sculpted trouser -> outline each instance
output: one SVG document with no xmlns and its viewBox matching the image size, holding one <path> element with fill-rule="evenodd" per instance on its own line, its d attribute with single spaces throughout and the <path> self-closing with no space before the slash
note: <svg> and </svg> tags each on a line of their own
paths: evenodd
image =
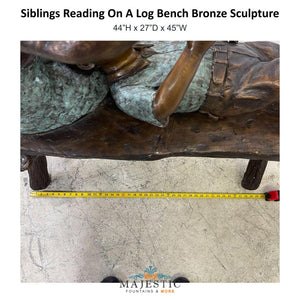
<svg viewBox="0 0 300 300">
<path fill-rule="evenodd" d="M 228 117 L 252 112 L 263 113 L 270 113 L 276 115 L 279 113 L 279 45 L 269 42 L 251 42 L 238 44 L 219 42 L 214 45 L 212 77 L 205 102 L 200 109 L 201 112 L 205 112 L 218 117 Z"/>
<path fill-rule="evenodd" d="M 279 47 L 276 43 L 264 42 L 234 43 L 222 42 L 217 42 L 207 50 L 190 85 L 183 95 L 173 102 L 180 103 L 174 113 L 184 113 L 198 111 L 215 116 L 216 119 L 249 113 L 261 113 L 268 112 L 278 116 L 279 98 Z M 164 121 L 155 113 L 156 103 L 160 90 L 164 91 L 162 99 L 167 99 L 166 103 L 173 100 L 174 95 L 180 95 L 172 92 L 178 88 L 182 87 L 180 78 L 188 75 L 185 66 L 180 59 L 182 55 L 182 46 L 179 41 L 175 43 L 161 42 L 152 47 L 154 55 L 147 58 L 150 62 L 148 67 L 133 76 L 111 86 L 112 94 L 119 108 L 128 114 L 157 126 L 163 127 L 168 125 L 168 117 L 174 110 L 164 105 Z M 169 81 L 171 77 L 176 77 L 175 81 Z M 176 74 L 172 71 L 176 69 Z M 168 89 L 169 85 L 173 89 Z"/>
<path fill-rule="evenodd" d="M 208 47 L 213 42 L 191 42 L 187 44 L 183 42 L 153 42 L 152 53 L 147 58 L 147 65 L 140 70 L 110 85 L 110 91 L 118 107 L 126 113 L 136 118 L 161 127 L 167 126 L 169 115 L 175 112 L 187 113 L 199 110 L 219 118 L 251 113 L 270 113 L 278 117 L 279 99 L 279 45 L 269 42 L 235 43 L 217 42 L 206 51 L 202 47 Z M 73 122 L 83 115 L 91 111 L 102 101 L 109 89 L 99 69 L 89 74 L 79 74 L 67 65 L 43 60 L 36 58 L 34 62 L 23 68 L 21 74 L 21 87 L 22 91 L 21 106 L 22 128 L 26 125 L 24 133 L 33 133 L 50 130 Z M 144 60 L 145 50 L 149 50 L 149 45 L 143 46 L 139 57 Z M 50 120 L 44 127 L 40 128 L 41 121 Z M 100 43 L 101 47 L 105 47 L 106 43 Z"/>
</svg>

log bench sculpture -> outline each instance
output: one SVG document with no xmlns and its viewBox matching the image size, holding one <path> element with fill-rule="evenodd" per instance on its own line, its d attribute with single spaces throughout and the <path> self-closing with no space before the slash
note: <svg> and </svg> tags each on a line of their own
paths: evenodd
<svg viewBox="0 0 300 300">
<path fill-rule="evenodd" d="M 259 187 L 268 160 L 279 160 L 279 48 L 277 44 L 266 42 L 239 43 L 233 42 L 51 42 L 35 42 L 21 42 L 22 55 L 21 82 L 21 170 L 28 170 L 31 188 L 36 190 L 45 188 L 51 183 L 47 168 L 46 156 L 55 156 L 73 158 L 99 158 L 133 160 L 154 160 L 172 156 L 184 156 L 232 158 L 244 158 L 250 160 L 242 182 L 244 188 L 253 190 Z"/>
</svg>

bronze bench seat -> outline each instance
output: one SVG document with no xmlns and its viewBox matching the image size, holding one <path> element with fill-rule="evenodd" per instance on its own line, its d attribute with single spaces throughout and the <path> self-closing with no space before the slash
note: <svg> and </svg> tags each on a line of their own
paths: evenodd
<svg viewBox="0 0 300 300">
<path fill-rule="evenodd" d="M 212 119 L 208 115 L 197 112 L 190 113 L 172 114 L 168 126 L 164 128 L 160 128 L 134 118 L 124 113 L 118 109 L 109 94 L 94 112 L 88 114 L 72 124 L 42 133 L 21 135 L 21 152 L 23 159 L 24 170 L 28 168 L 31 188 L 36 190 L 46 188 L 51 181 L 47 171 L 46 156 L 52 156 L 70 158 L 96 158 L 130 160 L 155 160 L 175 156 L 230 158 L 242 158 L 250 160 L 242 182 L 242 187 L 253 190 L 259 187 L 268 160 L 279 161 L 279 125 L 278 118 L 271 114 L 245 114 L 217 120 Z"/>
</svg>

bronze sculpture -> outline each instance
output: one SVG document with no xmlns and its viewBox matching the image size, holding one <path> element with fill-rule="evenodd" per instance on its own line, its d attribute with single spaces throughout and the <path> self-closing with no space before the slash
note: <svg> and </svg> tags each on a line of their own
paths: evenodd
<svg viewBox="0 0 300 300">
<path fill-rule="evenodd" d="M 155 98 L 153 102 L 153 110 L 154 114 L 158 120 L 162 120 L 167 118 L 175 111 L 182 99 L 198 68 L 202 58 L 211 45 L 212 46 L 214 42 L 209 41 L 203 42 L 189 41 L 186 46 L 182 54 L 162 84 L 159 88 L 156 94 Z"/>
<path fill-rule="evenodd" d="M 133 46 L 136 42 L 132 41 L 54 41 L 23 41 L 21 44 L 21 52 L 29 54 L 42 56 L 49 59 L 69 64 L 75 64 L 84 69 L 89 69 L 96 65 L 101 66 L 108 75 L 109 80 L 112 82 L 131 75 L 147 65 L 147 61 L 141 57 L 140 52 L 136 50 Z"/>
<path fill-rule="evenodd" d="M 148 64 L 147 60 L 142 57 L 141 52 L 145 46 L 140 46 L 137 51 L 134 47 L 135 42 L 120 41 L 90 42 L 66 41 L 49 42 L 45 41 L 25 41 L 21 43 L 21 49 L 23 53 L 40 56 L 57 61 L 70 64 L 76 64 L 79 68 L 88 69 L 98 65 L 107 73 L 110 84 L 111 83 L 127 77 L 146 67 Z M 156 118 L 160 121 L 166 119 L 176 110 L 196 72 L 202 58 L 205 53 L 214 42 L 210 41 L 206 42 L 193 41 L 189 41 L 186 46 L 182 54 L 158 90 L 153 101 L 153 112 Z"/>
<path fill-rule="evenodd" d="M 260 113 L 269 113 L 278 118 L 279 110 L 279 45 L 269 42 L 256 42 L 238 43 L 233 45 L 230 43 L 220 42 L 215 45 L 215 58 L 213 76 L 204 106 L 201 108 L 202 112 L 210 112 L 216 116 L 221 117 L 230 117 L 237 115 L 253 112 Z"/>
<path fill-rule="evenodd" d="M 201 111 L 220 117 L 229 116 L 243 113 L 247 110 L 259 110 L 279 100 L 279 57 L 278 49 L 271 43 L 247 43 L 236 45 L 237 50 L 233 51 L 231 43 L 218 43 L 214 46 L 215 56 L 213 75 L 208 93 L 208 99 Z M 39 55 L 53 60 L 71 64 L 77 64 L 80 68 L 89 69 L 98 64 L 106 72 L 110 83 L 129 77 L 147 66 L 149 62 L 143 56 L 141 52 L 150 45 L 139 45 L 134 47 L 135 42 L 120 41 L 102 42 L 95 41 L 91 42 L 66 41 L 50 42 L 37 42 L 28 41 L 20 43 L 22 52 L 33 55 Z M 215 42 L 210 41 L 206 42 L 195 41 L 188 42 L 184 50 L 176 63 L 157 91 L 152 103 L 155 118 L 165 124 L 168 117 L 176 110 L 196 72 L 205 53 Z M 241 76 L 242 68 L 249 76 L 252 71 L 252 76 L 241 83 Z M 240 54 L 247 55 L 249 59 L 240 62 Z M 258 66 L 260 59 L 263 63 L 262 66 Z M 258 105 L 257 100 L 263 102 Z"/>
<path fill-rule="evenodd" d="M 279 156 L 278 128 L 279 122 L 279 45 L 267 42 L 248 43 L 222 42 L 188 42 L 172 68 L 163 79 L 160 85 L 154 89 L 153 99 L 147 99 L 151 105 L 155 125 L 166 128 L 159 128 L 125 116 L 111 103 L 111 95 L 108 95 L 96 110 L 69 126 L 46 132 L 22 135 L 22 153 L 29 155 L 55 155 L 69 157 L 100 157 L 126 159 L 154 159 L 168 156 L 181 155 L 224 157 L 241 157 L 253 159 L 250 170 L 256 169 L 260 173 L 253 184 L 243 182 L 249 188 L 258 187 L 267 160 L 277 160 Z M 151 58 L 157 54 L 148 43 L 115 42 L 116 50 L 111 42 L 47 42 L 22 42 L 21 50 L 29 55 L 24 59 L 25 65 L 33 63 L 30 55 L 39 55 L 66 63 L 79 64 L 81 68 L 88 69 L 95 64 L 101 66 L 108 75 L 109 82 L 114 89 L 121 90 L 121 82 L 126 84 L 133 78 L 146 74 L 151 65 Z M 176 114 L 168 121 L 171 114 L 176 111 L 197 71 L 202 59 L 210 50 L 211 64 L 205 69 L 211 68 L 211 76 L 208 80 L 209 85 L 205 98 L 199 109 L 182 115 Z M 88 131 L 85 138 L 75 132 Z M 83 138 L 87 147 L 77 142 Z M 72 137 L 70 142 L 66 141 L 65 136 Z M 96 49 L 105 49 L 99 54 Z M 93 124 L 95 128 L 90 128 L 87 124 Z M 265 142 L 261 142 L 264 136 Z"/>
</svg>

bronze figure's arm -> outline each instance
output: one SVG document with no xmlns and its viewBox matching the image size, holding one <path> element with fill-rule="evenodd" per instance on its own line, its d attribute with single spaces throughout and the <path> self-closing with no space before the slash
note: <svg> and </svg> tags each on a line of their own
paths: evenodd
<svg viewBox="0 0 300 300">
<path fill-rule="evenodd" d="M 156 118 L 161 121 L 164 120 L 174 112 L 180 103 L 195 74 L 204 55 L 207 50 L 213 45 L 214 41 L 188 41 L 186 46 L 183 52 L 174 66 L 170 72 L 161 85 L 156 94 L 153 103 L 153 112 Z"/>
<path fill-rule="evenodd" d="M 21 41 L 21 52 L 29 54 L 38 55 L 52 60 L 70 64 L 75 64 L 84 69 L 89 67 L 86 66 L 92 64 L 100 66 L 108 75 L 108 79 L 110 82 L 114 82 L 122 78 L 124 78 L 134 74 L 148 65 L 148 61 L 141 56 L 140 51 L 138 51 L 132 46 L 137 42 L 133 41 Z"/>
</svg>

